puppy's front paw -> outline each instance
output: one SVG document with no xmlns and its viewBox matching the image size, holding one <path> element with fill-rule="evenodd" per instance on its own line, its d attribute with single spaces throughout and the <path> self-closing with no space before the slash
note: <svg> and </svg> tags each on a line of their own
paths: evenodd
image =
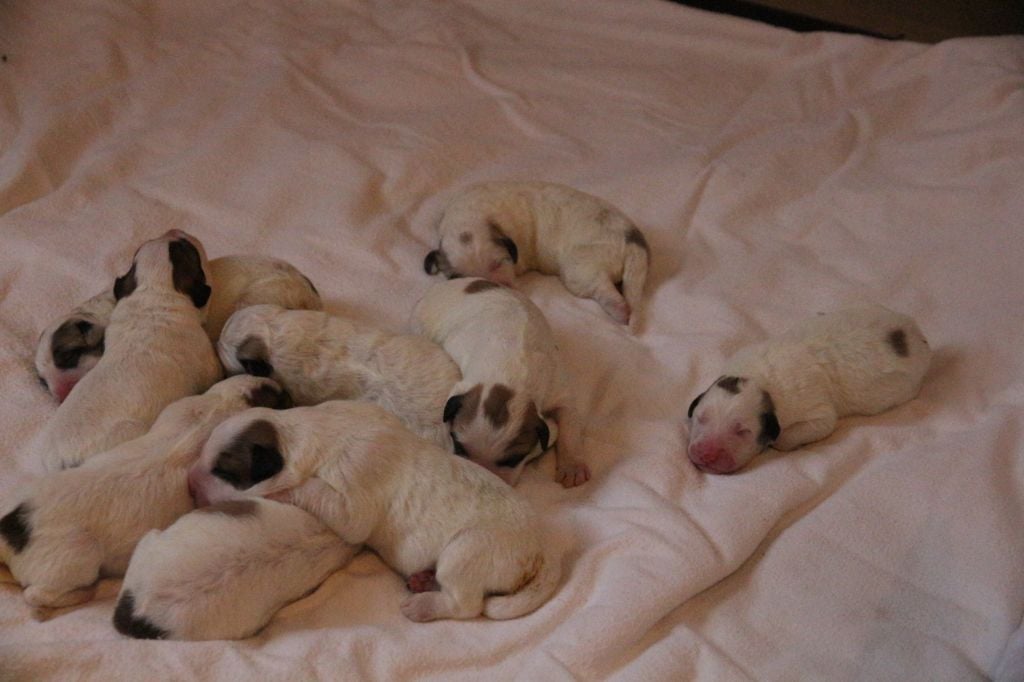
<svg viewBox="0 0 1024 682">
<path fill-rule="evenodd" d="M 415 594 L 404 600 L 400 606 L 401 612 L 410 620 L 416 622 L 426 622 L 434 620 L 438 618 L 437 607 L 436 600 L 440 593 L 434 592 L 422 592 L 424 593 Z"/>
<path fill-rule="evenodd" d="M 575 487 L 581 485 L 589 480 L 591 476 L 590 470 L 585 463 L 579 462 L 574 460 L 566 463 L 559 463 L 556 467 L 556 479 L 563 487 L 568 488 Z"/>
<path fill-rule="evenodd" d="M 436 579 L 435 571 L 431 568 L 411 575 L 407 578 L 406 583 L 407 588 L 410 592 L 417 593 L 436 591 L 440 591 L 440 586 Z"/>
</svg>

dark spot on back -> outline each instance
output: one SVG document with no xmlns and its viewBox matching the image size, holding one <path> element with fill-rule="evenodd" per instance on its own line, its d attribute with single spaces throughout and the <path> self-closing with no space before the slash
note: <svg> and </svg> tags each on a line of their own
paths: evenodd
<svg viewBox="0 0 1024 682">
<path fill-rule="evenodd" d="M 113 291 L 116 300 L 120 300 L 130 295 L 135 289 L 137 285 L 136 274 L 136 267 L 134 261 L 131 267 L 127 273 L 115 279 Z"/>
<path fill-rule="evenodd" d="M 496 384 L 491 389 L 484 403 L 484 415 L 493 426 L 500 427 L 507 423 L 509 418 L 509 410 L 508 403 L 514 395 L 514 391 L 510 388 L 502 384 Z"/>
<path fill-rule="evenodd" d="M 268 350 L 263 340 L 255 336 L 248 336 L 239 345 L 235 354 L 238 361 L 246 373 L 254 376 L 269 377 L 273 372 L 273 367 L 268 360 Z"/>
<path fill-rule="evenodd" d="M 467 294 L 471 294 L 498 288 L 500 288 L 500 285 L 485 279 L 476 279 L 471 282 L 465 287 L 464 292 Z"/>
<path fill-rule="evenodd" d="M 716 385 L 731 394 L 735 395 L 739 393 L 741 389 L 740 387 L 747 381 L 744 378 L 732 376 L 724 376 L 716 381 Z"/>
<path fill-rule="evenodd" d="M 901 329 L 897 329 L 890 332 L 887 337 L 887 341 L 897 355 L 901 357 L 907 357 L 909 354 L 909 350 L 905 332 Z"/>
<path fill-rule="evenodd" d="M 131 591 L 125 590 L 122 594 L 117 604 L 113 618 L 115 629 L 122 634 L 139 639 L 165 639 L 168 633 L 155 625 L 145 618 L 135 616 L 134 611 L 134 598 Z"/>
<path fill-rule="evenodd" d="M 31 529 L 28 516 L 30 512 L 27 503 L 21 503 L 13 510 L 0 519 L 0 534 L 15 553 L 21 552 L 30 541 Z"/>
<path fill-rule="evenodd" d="M 169 255 L 172 266 L 172 277 L 175 290 L 189 297 L 197 309 L 205 306 L 209 299 L 212 290 L 207 284 L 200 254 L 197 248 L 185 238 L 169 242 Z"/>
<path fill-rule="evenodd" d="M 644 236 L 637 227 L 633 226 L 626 232 L 625 240 L 627 244 L 633 244 L 639 246 L 647 252 L 649 253 L 649 246 Z"/>
<path fill-rule="evenodd" d="M 219 454 L 211 473 L 239 490 L 247 489 L 279 473 L 284 468 L 284 460 L 279 450 L 277 432 L 272 424 L 264 420 L 256 420 L 245 429 Z"/>
<path fill-rule="evenodd" d="M 258 504 L 252 500 L 228 500 L 204 507 L 199 507 L 195 511 L 203 513 L 218 513 L 233 517 L 254 517 L 258 515 Z"/>
<path fill-rule="evenodd" d="M 89 321 L 75 318 L 63 322 L 51 336 L 51 354 L 56 367 L 65 370 L 77 367 L 82 355 L 102 355 L 104 351 L 104 328 L 98 327 Z"/>
</svg>

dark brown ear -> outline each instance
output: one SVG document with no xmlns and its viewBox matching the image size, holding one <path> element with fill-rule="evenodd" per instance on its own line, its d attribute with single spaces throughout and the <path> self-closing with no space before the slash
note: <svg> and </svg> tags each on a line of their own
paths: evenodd
<svg viewBox="0 0 1024 682">
<path fill-rule="evenodd" d="M 517 263 L 518 259 L 518 248 L 514 241 L 506 236 L 500 238 L 499 241 L 507 250 L 511 259 L 513 264 Z"/>
<path fill-rule="evenodd" d="M 536 429 L 537 436 L 541 446 L 541 451 L 543 452 L 547 450 L 549 446 L 550 435 L 550 431 L 548 426 L 544 419 L 540 419 Z"/>
<path fill-rule="evenodd" d="M 503 384 L 495 384 L 491 389 L 484 403 L 484 414 L 494 427 L 500 427 L 507 423 L 510 416 L 509 407 L 509 403 L 515 394 L 514 390 Z"/>
<path fill-rule="evenodd" d="M 450 396 L 445 405 L 443 415 L 443 423 L 451 423 L 455 418 L 460 410 L 465 397 L 465 394 Z"/>
<path fill-rule="evenodd" d="M 169 243 L 169 253 L 173 271 L 173 278 L 174 288 L 179 292 L 189 296 L 196 308 L 201 308 L 207 304 L 212 290 L 206 283 L 206 276 L 202 268 L 201 257 L 197 248 L 186 239 L 179 239 Z"/>
<path fill-rule="evenodd" d="M 211 473 L 239 490 L 245 490 L 279 473 L 284 468 L 284 459 L 279 449 L 277 433 L 273 425 L 266 420 L 257 420 L 240 433 L 218 456 Z"/>
<path fill-rule="evenodd" d="M 775 411 L 774 403 L 770 395 L 766 391 L 762 391 L 762 412 L 760 416 L 761 430 L 758 436 L 758 440 L 761 445 L 766 447 L 775 441 L 779 437 L 781 430 Z"/>
<path fill-rule="evenodd" d="M 126 274 L 119 277 L 115 280 L 113 292 L 116 300 L 120 300 L 125 297 L 129 296 L 135 289 L 137 285 L 135 274 L 136 268 L 134 261 L 132 265 Z"/>
<path fill-rule="evenodd" d="M 260 338 L 250 335 L 244 339 L 235 352 L 236 358 L 246 374 L 263 377 L 270 377 L 274 369 L 268 359 L 268 350 L 265 344 Z"/>
<path fill-rule="evenodd" d="M 101 356 L 104 351 L 104 340 L 105 328 L 94 324 L 86 320 L 72 318 L 61 324 L 51 337 L 51 354 L 55 366 L 60 369 L 71 369 L 78 366 L 80 359 L 83 355 L 94 355 Z"/>
<path fill-rule="evenodd" d="M 692 418 L 695 409 L 704 395 L 705 395 L 706 391 L 698 395 L 691 403 L 688 410 L 688 418 Z"/>
<path fill-rule="evenodd" d="M 288 392 L 282 388 L 275 387 L 269 384 L 262 384 L 250 392 L 247 398 L 247 402 L 253 407 L 265 407 L 278 410 L 285 409 L 289 409 L 294 406 L 293 400 Z"/>
<path fill-rule="evenodd" d="M 439 250 L 432 250 L 427 255 L 424 260 L 423 266 L 426 273 L 432 275 L 439 273 Z"/>
</svg>

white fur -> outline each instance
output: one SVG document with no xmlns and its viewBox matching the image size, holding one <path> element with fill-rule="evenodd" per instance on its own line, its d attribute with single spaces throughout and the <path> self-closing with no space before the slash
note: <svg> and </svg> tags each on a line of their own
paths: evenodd
<svg viewBox="0 0 1024 682">
<path fill-rule="evenodd" d="M 322 302 L 311 282 L 291 264 L 271 257 L 251 255 L 237 255 L 212 259 L 209 264 L 212 291 L 203 328 L 215 344 L 227 319 L 238 309 L 254 304 L 273 304 L 292 309 L 321 310 Z M 96 365 L 103 353 L 102 340 L 116 302 L 112 290 L 108 289 L 77 307 L 70 313 L 57 319 L 46 328 L 40 337 L 35 358 L 36 370 L 43 384 L 61 403 L 78 382 Z M 74 366 L 58 367 L 53 336 L 65 323 L 83 321 L 90 325 L 83 334 L 72 338 L 72 348 L 83 348 L 89 351 L 81 354 Z"/>
<path fill-rule="evenodd" d="M 621 323 L 636 326 L 648 269 L 649 254 L 643 235 L 626 216 L 606 201 L 563 185 L 537 182 L 491 182 L 468 187 L 448 204 L 439 225 L 440 247 L 428 256 L 425 267 L 431 274 L 439 270 L 447 275 L 484 277 L 510 286 L 515 277 L 531 270 L 558 275 L 568 290 L 575 295 L 596 300 L 612 318 Z M 510 252 L 500 241 L 502 237 L 511 239 L 519 253 L 514 262 Z M 622 294 L 615 286 L 622 282 Z"/>
<path fill-rule="evenodd" d="M 331 399 L 357 399 L 373 402 L 394 413 L 414 432 L 448 449 L 452 444 L 442 418 L 445 402 L 451 388 L 460 378 L 458 367 L 437 344 L 417 336 L 396 334 L 352 320 L 313 311 L 287 311 L 276 306 L 260 305 L 239 310 L 225 325 L 218 347 L 220 357 L 229 374 L 250 371 L 271 376 L 289 391 L 297 405 L 313 405 Z M 254 369 L 252 362 L 256 356 L 270 368 Z M 261 350 L 255 354 L 246 346 L 253 338 Z"/>
<path fill-rule="evenodd" d="M 198 501 L 219 501 L 247 495 L 269 496 L 291 502 L 315 515 L 349 544 L 364 544 L 376 551 L 387 564 L 406 577 L 436 568 L 436 579 L 442 591 L 416 594 L 403 601 L 402 612 L 416 622 L 444 618 L 472 618 L 483 613 L 490 618 L 512 618 L 527 614 L 545 602 L 558 585 L 560 567 L 543 550 L 539 522 L 528 504 L 503 482 L 480 467 L 450 454 L 406 430 L 396 417 L 372 404 L 349 401 L 334 401 L 315 406 L 282 411 L 252 410 L 223 423 L 211 436 L 189 477 Z M 283 459 L 283 466 L 267 467 L 271 450 Z M 264 476 L 257 480 L 249 463 L 258 461 Z M 241 476 L 238 490 L 227 479 Z"/>
<path fill-rule="evenodd" d="M 7 523 L 20 507 L 29 532 L 28 543 L 19 551 L 0 533 L 0 561 L 8 566 L 15 579 L 24 587 L 24 600 L 34 607 L 65 607 L 91 599 L 97 577 L 122 575 L 137 541 L 149 530 L 166 527 L 194 507 L 187 485 L 188 469 L 216 424 L 229 416 L 250 408 L 253 391 L 265 385 L 279 390 L 271 380 L 252 377 L 237 377 L 218 383 L 202 395 L 180 399 L 164 409 L 147 434 L 91 458 L 79 467 L 44 475 L 0 506 Z"/>
<path fill-rule="evenodd" d="M 521 293 L 476 278 L 455 280 L 434 284 L 413 311 L 413 328 L 439 344 L 456 361 L 463 378 L 449 393 L 449 397 L 473 395 L 472 404 L 464 402 L 449 425 L 465 456 L 496 474 L 511 485 L 517 484 L 526 463 L 542 454 L 541 444 L 524 452 L 518 436 L 544 419 L 550 433 L 547 444 L 556 443 L 557 479 L 568 488 L 589 480 L 589 470 L 578 458 L 582 441 L 579 416 L 572 400 L 553 334 L 540 309 Z M 506 418 L 497 422 L 484 413 L 487 404 Z M 526 456 L 509 466 L 509 444 L 517 454 Z M 511 389 L 511 398 L 503 401 L 496 385 Z"/>
<path fill-rule="evenodd" d="M 198 509 L 183 516 L 167 529 L 149 531 L 138 544 L 127 569 L 113 620 L 118 631 L 135 637 L 192 640 L 242 639 L 253 635 L 263 628 L 279 609 L 315 590 L 328 576 L 348 562 L 356 551 L 311 515 L 294 506 L 256 497 Z"/>
<path fill-rule="evenodd" d="M 117 302 L 105 333 L 105 351 L 101 359 L 68 396 L 42 430 L 31 448 L 33 460 L 40 461 L 47 470 L 55 470 L 77 465 L 88 457 L 145 433 L 164 407 L 179 398 L 204 391 L 221 377 L 221 368 L 209 339 L 202 328 L 204 309 L 196 307 L 190 297 L 174 289 L 168 246 L 180 240 L 188 241 L 198 250 L 204 272 L 207 267 L 201 244 L 187 233 L 172 231 L 142 245 L 134 255 L 133 266 L 136 288 Z"/>
<path fill-rule="evenodd" d="M 688 455 L 695 464 L 714 473 L 727 473 L 738 470 L 769 444 L 757 438 L 762 428 L 762 413 L 772 406 L 781 432 L 771 445 L 779 450 L 788 451 L 832 434 L 838 418 L 851 415 L 874 415 L 916 397 L 932 357 L 929 345 L 913 320 L 876 304 L 815 316 L 778 337 L 740 350 L 723 368 L 722 376 L 739 378 L 737 395 L 715 384 L 696 399 L 690 423 Z M 900 356 L 889 336 L 900 331 L 908 355 Z"/>
</svg>

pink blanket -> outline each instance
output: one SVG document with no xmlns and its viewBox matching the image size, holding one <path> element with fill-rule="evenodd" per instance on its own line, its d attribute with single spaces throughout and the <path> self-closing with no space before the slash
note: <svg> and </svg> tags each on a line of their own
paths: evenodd
<svg viewBox="0 0 1024 682">
<path fill-rule="evenodd" d="M 553 482 L 550 455 L 527 471 L 519 489 L 543 510 L 563 562 L 564 581 L 551 603 L 518 621 L 409 623 L 398 612 L 404 584 L 373 555 L 365 553 L 311 596 L 285 608 L 258 637 L 239 642 L 139 642 L 119 637 L 110 624 L 118 581 L 103 581 L 98 601 L 44 623 L 33 622 L 16 589 L 0 589 L 0 679 L 436 679 L 967 680 L 985 677 L 1024 609 L 1024 267 L 1024 38 L 970 39 L 930 46 L 824 34 L 803 35 L 653 0 L 214 2 L 85 0 L 0 4 L 0 350 L 0 496 L 27 480 L 17 455 L 56 406 L 37 385 L 30 363 L 40 329 L 125 270 L 136 244 L 173 226 L 196 233 L 212 256 L 246 252 L 284 257 L 308 273 L 333 310 L 399 331 L 430 280 L 420 268 L 443 203 L 467 183 L 489 179 L 543 179 L 570 184 L 616 203 L 642 227 L 654 251 L 644 331 L 633 337 L 611 322 L 594 302 L 571 297 L 554 277 L 526 276 L 521 286 L 547 313 L 567 358 L 587 418 L 586 451 L 596 476 L 586 486 L 565 492 Z M 845 419 L 832 437 L 788 455 L 769 453 L 739 475 L 718 478 L 697 473 L 682 454 L 684 411 L 732 351 L 818 311 L 867 299 L 915 316 L 938 353 L 919 398 L 880 417 Z"/>
</svg>

